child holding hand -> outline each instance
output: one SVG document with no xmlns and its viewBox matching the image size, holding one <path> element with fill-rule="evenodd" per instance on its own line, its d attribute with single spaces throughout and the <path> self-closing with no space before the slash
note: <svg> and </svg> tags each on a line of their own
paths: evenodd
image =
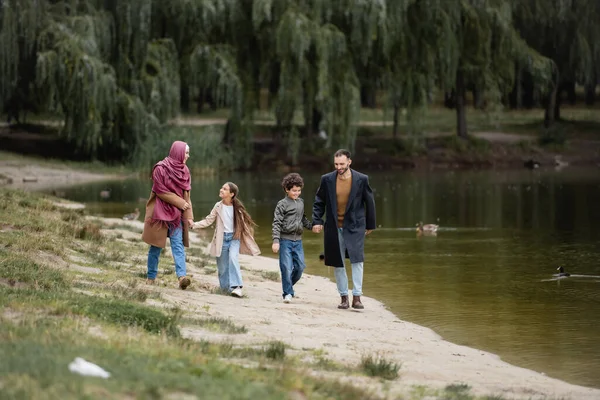
<svg viewBox="0 0 600 400">
<path fill-rule="evenodd" d="M 304 252 L 302 242 L 303 229 L 312 229 L 312 224 L 306 217 L 304 211 L 304 202 L 300 196 L 303 186 L 303 179 L 298 173 L 290 173 L 283 178 L 282 183 L 286 196 L 278 202 L 274 212 L 274 217 L 272 227 L 272 249 L 274 253 L 279 253 L 279 262 L 282 280 L 283 298 L 284 303 L 290 303 L 294 295 L 293 287 L 300 279 L 305 268 Z"/>
<path fill-rule="evenodd" d="M 257 255 L 261 253 L 253 237 L 253 229 L 256 225 L 242 203 L 238 198 L 239 191 L 238 186 L 231 182 L 227 182 L 220 188 L 219 196 L 222 200 L 215 204 L 210 214 L 200 221 L 194 223 L 193 228 L 205 228 L 211 226 L 216 220 L 216 228 L 211 242 L 209 246 L 209 255 L 216 257 L 220 287 L 235 297 L 242 297 L 243 281 L 239 261 L 239 254 Z"/>
</svg>

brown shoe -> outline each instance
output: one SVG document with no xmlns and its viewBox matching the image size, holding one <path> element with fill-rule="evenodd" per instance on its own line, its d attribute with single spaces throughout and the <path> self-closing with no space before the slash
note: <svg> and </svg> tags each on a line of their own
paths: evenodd
<svg viewBox="0 0 600 400">
<path fill-rule="evenodd" d="M 347 295 L 343 296 L 345 295 L 341 296 L 341 302 L 338 306 L 338 309 L 347 309 L 349 308 L 349 304 L 348 297 Z"/>
<path fill-rule="evenodd" d="M 183 277 L 179 277 L 179 287 L 183 290 L 185 290 L 191 283 L 190 279 L 185 276 L 181 276 Z"/>
<path fill-rule="evenodd" d="M 155 279 L 147 279 L 146 282 L 147 285 L 155 285 Z"/>
<path fill-rule="evenodd" d="M 352 304 L 352 308 L 357 309 L 364 309 L 364 307 L 362 303 L 361 304 L 360 296 L 353 296 Z"/>
</svg>

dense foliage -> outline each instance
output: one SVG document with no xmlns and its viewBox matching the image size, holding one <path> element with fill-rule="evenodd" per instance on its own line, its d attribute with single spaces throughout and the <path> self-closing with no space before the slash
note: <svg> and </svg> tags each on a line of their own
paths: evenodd
<svg viewBox="0 0 600 400">
<path fill-rule="evenodd" d="M 477 107 L 493 104 L 509 104 L 514 107 L 544 105 L 548 124 L 560 117 L 560 92 L 572 90 L 575 84 L 586 85 L 591 102 L 600 73 L 600 3 L 596 0 L 135 0 L 0 0 L 0 109 L 10 117 L 24 110 L 58 115 L 64 120 L 62 135 L 77 146 L 79 151 L 94 157 L 128 158 L 144 143 L 161 133 L 164 124 L 182 111 L 191 113 L 191 103 L 198 103 L 197 113 L 207 99 L 215 107 L 228 107 L 230 114 L 223 141 L 239 155 L 239 165 L 247 164 L 251 156 L 252 120 L 260 107 L 261 91 L 268 91 L 268 105 L 288 146 L 297 146 L 299 129 L 309 136 L 321 130 L 328 132 L 328 143 L 353 148 L 360 106 L 375 106 L 375 93 L 385 93 L 384 104 L 393 109 L 396 122 L 401 108 L 418 124 L 418 110 L 426 106 L 435 90 L 446 93 L 447 102 L 457 109 L 457 135 L 466 136 L 465 91 L 473 91 Z M 303 123 L 298 127 L 295 115 L 303 115 Z"/>
</svg>

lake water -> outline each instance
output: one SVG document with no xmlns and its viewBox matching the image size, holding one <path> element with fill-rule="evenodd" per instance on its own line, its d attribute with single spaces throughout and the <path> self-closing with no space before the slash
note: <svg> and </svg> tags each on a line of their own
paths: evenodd
<svg viewBox="0 0 600 400">
<path fill-rule="evenodd" d="M 370 172 L 370 181 L 376 195 L 378 228 L 366 241 L 364 294 L 384 302 L 399 318 L 430 327 L 448 341 L 497 353 L 508 362 L 577 384 L 600 387 L 600 169 L 582 169 L 566 168 L 561 171 L 548 170 L 430 172 Z M 265 256 L 274 257 L 271 251 L 270 225 L 275 204 L 284 195 L 280 186 L 281 174 L 255 173 L 234 173 L 227 177 L 194 179 L 192 196 L 196 221 L 207 215 L 218 198 L 218 190 L 225 181 L 232 180 L 240 186 L 240 196 L 259 225 L 256 238 Z M 149 196 L 150 180 L 133 180 L 123 182 L 99 183 L 66 189 L 66 198 L 87 203 L 91 213 L 118 217 L 144 205 L 137 199 Z M 318 260 L 322 245 L 322 236 L 307 232 L 304 239 L 308 273 L 333 278 L 333 272 Z M 319 182 L 320 174 L 305 174 L 304 194 L 307 216 L 311 217 L 313 197 Z M 415 225 L 418 221 L 440 224 L 438 237 L 416 237 Z M 572 274 L 585 276 L 551 280 L 559 264 Z M 99 192 L 105 188 L 112 189 L 111 200 L 100 201 Z M 332 308 L 338 300 L 336 292 L 331 292 Z"/>
</svg>

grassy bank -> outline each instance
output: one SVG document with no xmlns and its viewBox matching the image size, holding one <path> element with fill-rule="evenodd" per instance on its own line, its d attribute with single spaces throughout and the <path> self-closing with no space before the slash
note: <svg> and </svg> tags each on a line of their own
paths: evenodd
<svg viewBox="0 0 600 400">
<path fill-rule="evenodd" d="M 485 132 L 498 132 L 533 135 L 539 134 L 543 125 L 544 109 L 527 109 L 515 110 L 501 109 L 479 110 L 472 107 L 467 107 L 467 123 L 470 133 Z M 599 138 L 600 134 L 600 104 L 595 106 L 576 106 L 562 105 L 561 110 L 562 121 L 557 122 L 557 125 L 565 128 L 574 136 L 580 137 Z M 418 114 L 418 122 L 415 126 L 424 134 L 447 133 L 453 135 L 456 131 L 456 111 L 439 105 L 432 105 Z M 384 136 L 392 137 L 393 115 L 392 110 L 381 108 L 361 108 L 358 125 L 362 128 L 379 128 L 377 129 L 365 129 L 365 131 L 375 131 Z M 226 120 L 229 114 L 229 109 L 219 109 L 215 111 L 207 110 L 201 114 L 186 114 L 177 120 L 182 126 L 198 124 L 203 120 L 217 122 Z M 255 120 L 258 125 L 274 125 L 275 119 L 273 112 L 264 110 L 255 113 Z M 406 112 L 402 110 L 398 118 L 399 135 L 405 135 L 409 130 Z M 304 119 L 301 112 L 296 112 L 293 122 L 298 125 L 304 124 Z"/>
<path fill-rule="evenodd" d="M 269 341 L 255 345 L 235 345 L 228 341 L 194 340 L 186 339 L 182 332 L 190 328 L 227 335 L 249 335 L 248 329 L 231 320 L 212 315 L 208 311 L 191 313 L 176 307 L 169 300 L 169 282 L 174 280 L 171 256 L 164 254 L 158 279 L 164 284 L 154 287 L 143 285 L 146 245 L 140 242 L 139 227 L 122 223 L 113 224 L 85 216 L 83 212 L 58 207 L 51 199 L 41 195 L 0 189 L 0 339 L 0 399 L 132 398 L 273 399 L 376 399 L 386 397 L 386 382 L 402 379 L 401 365 L 376 354 L 364 356 L 360 366 L 346 366 L 329 359 L 323 351 L 297 349 L 278 341 Z M 467 385 L 451 385 L 442 390 L 414 386 L 408 398 L 474 399 Z M 71 374 L 67 366 L 77 356 L 99 365 L 112 374 L 105 380 Z M 207 275 L 215 273 L 214 262 L 204 257 L 198 246 L 192 246 L 187 257 Z M 197 284 L 189 288 L 192 292 L 212 293 L 215 289 L 196 277 Z"/>
<path fill-rule="evenodd" d="M 564 106 L 560 109 L 562 118 L 550 129 L 543 128 L 543 110 L 477 110 L 470 107 L 467 112 L 467 123 L 471 138 L 465 141 L 456 137 L 456 111 L 437 105 L 432 105 L 420 113 L 413 123 L 409 124 L 405 113 L 400 113 L 397 137 L 393 137 L 392 116 L 390 110 L 362 108 L 356 139 L 355 159 L 363 169 L 398 167 L 406 168 L 433 167 L 451 168 L 508 167 L 522 166 L 524 159 L 534 159 L 539 162 L 552 165 L 552 159 L 557 154 L 565 155 L 575 163 L 594 165 L 598 163 L 598 143 L 600 139 L 600 112 L 598 107 Z M 195 175 L 211 174 L 233 168 L 241 155 L 232 153 L 222 145 L 224 125 L 229 114 L 228 108 L 198 114 L 182 115 L 158 136 L 149 139 L 139 148 L 134 150 L 126 167 L 108 167 L 100 163 L 92 163 L 81 167 L 87 170 L 110 172 L 125 169 L 147 172 L 156 161 L 164 158 L 173 140 L 183 140 L 190 144 L 192 152 L 188 165 Z M 272 112 L 264 110 L 255 113 L 255 126 L 251 128 L 254 141 L 251 169 L 289 168 L 293 160 L 297 167 L 305 169 L 321 169 L 330 164 L 330 150 L 320 138 L 301 138 L 299 154 L 290 155 L 283 141 L 276 140 L 283 134 L 275 125 L 275 120 Z M 28 138 L 26 134 L 16 142 L 14 151 L 26 146 L 31 152 L 48 146 L 29 143 L 40 139 L 34 135 Z M 34 115 L 31 120 L 30 128 L 43 125 L 46 136 L 57 130 L 48 116 L 38 120 Z M 303 117 L 299 112 L 293 120 L 302 132 Z M 8 140 L 20 136 L 17 129 L 2 138 Z M 81 168 L 78 163 L 72 166 Z"/>
<path fill-rule="evenodd" d="M 0 150 L 0 161 L 8 162 L 15 165 L 20 166 L 36 165 L 37 166 L 68 170 L 110 175 L 126 175 L 135 173 L 135 168 L 124 165 L 110 165 L 97 161 L 73 161 L 55 158 L 50 158 L 33 155 L 26 155 L 14 152 Z"/>
</svg>

